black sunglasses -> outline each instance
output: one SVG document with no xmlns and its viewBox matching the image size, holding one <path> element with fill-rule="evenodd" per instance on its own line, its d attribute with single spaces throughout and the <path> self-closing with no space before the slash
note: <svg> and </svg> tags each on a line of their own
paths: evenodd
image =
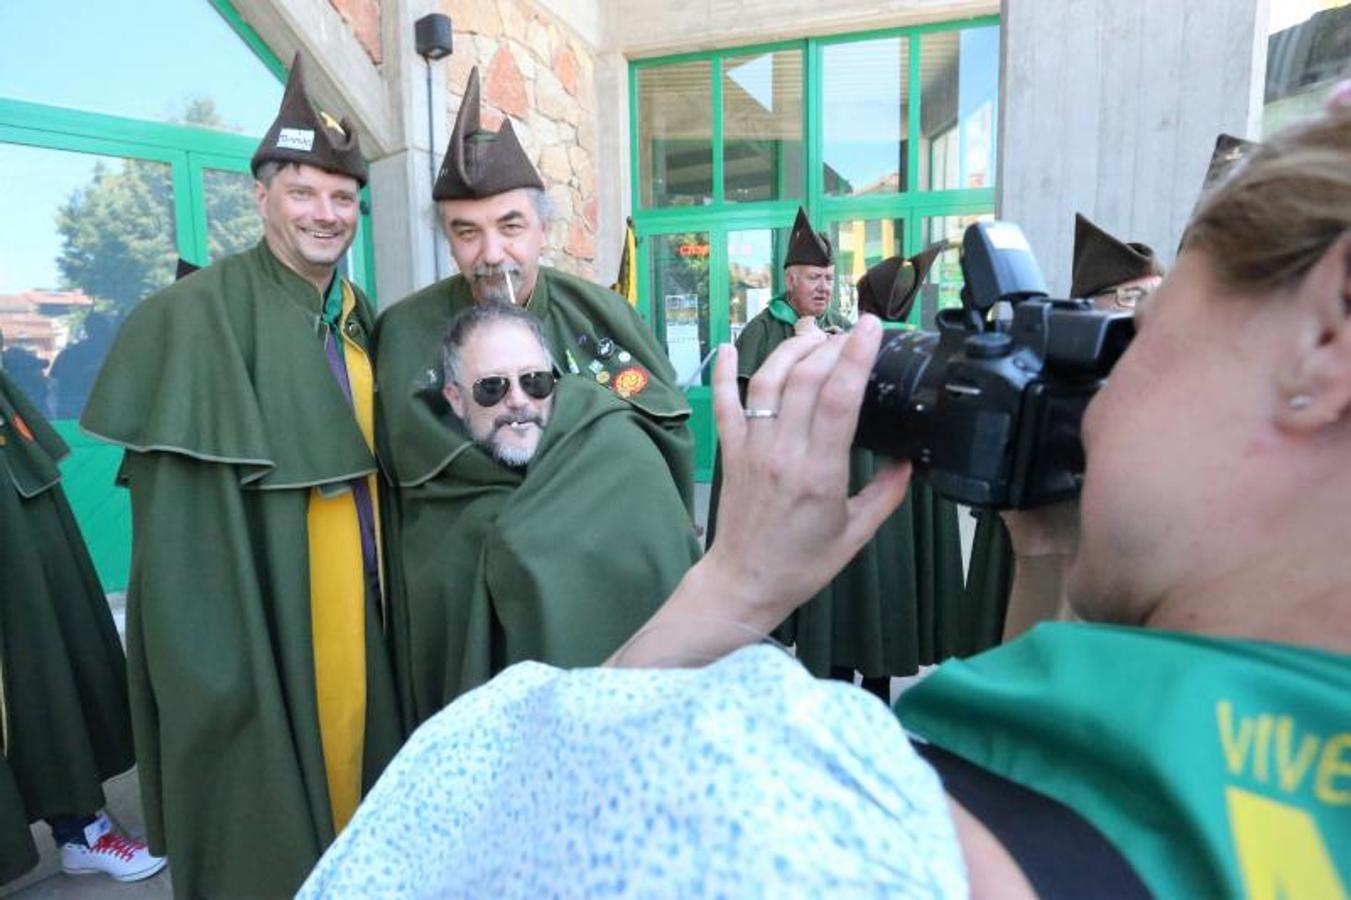
<svg viewBox="0 0 1351 900">
<path fill-rule="evenodd" d="M 503 401 L 510 389 L 513 377 L 496 375 L 480 378 L 472 384 L 471 394 L 475 403 L 484 408 L 492 407 Z M 542 400 L 552 395 L 558 380 L 551 371 L 540 370 L 521 374 L 515 379 L 525 394 L 536 400 Z"/>
</svg>

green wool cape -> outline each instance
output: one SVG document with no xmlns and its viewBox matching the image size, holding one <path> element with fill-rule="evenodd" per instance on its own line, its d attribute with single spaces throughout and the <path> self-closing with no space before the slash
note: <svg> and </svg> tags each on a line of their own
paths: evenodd
<svg viewBox="0 0 1351 900">
<path fill-rule="evenodd" d="M 961 551 L 955 505 L 940 498 L 921 482 L 912 481 L 906 501 L 879 529 L 876 535 L 829 585 L 790 616 L 774 635 L 785 644 L 795 644 L 797 657 L 817 676 L 827 676 L 833 666 L 853 669 L 868 677 L 909 675 L 958 651 L 962 644 L 963 602 Z M 793 336 L 792 310 L 781 295 L 746 325 L 737 340 L 738 376 L 743 392 L 750 378 L 779 344 Z M 863 489 L 882 461 L 868 450 L 851 450 L 849 494 Z M 721 482 L 720 458 L 714 480 L 709 519 L 709 545 L 714 540 Z M 850 328 L 849 322 L 832 309 L 818 320 L 822 327 Z"/>
<path fill-rule="evenodd" d="M 0 574 L 0 692 L 0 748 L 0 882 L 17 876 L 37 862 L 27 823 L 56 815 L 92 815 L 104 805 L 103 780 L 130 769 L 134 762 L 124 654 L 108 604 L 61 486 L 57 463 L 69 450 L 31 402 L 0 372 Z"/>
<path fill-rule="evenodd" d="M 462 434 L 459 451 L 425 481 L 401 486 L 402 525 L 397 549 L 402 589 L 395 616 L 398 675 L 415 725 L 515 661 L 536 660 L 563 667 L 598 666 L 638 630 L 666 598 L 699 555 L 692 524 L 673 476 L 682 449 L 669 432 L 593 381 L 566 375 L 558 386 L 549 422 L 528 470 L 505 467 Z"/>
<path fill-rule="evenodd" d="M 391 606 L 395 667 L 407 727 L 414 726 L 504 666 L 520 659 L 540 659 L 559 665 L 598 665 L 643 623 L 697 556 L 688 510 L 692 494 L 692 457 L 685 399 L 656 340 L 623 300 L 605 289 L 544 268 L 528 308 L 541 317 L 546 340 L 560 365 L 583 373 L 562 378 L 540 447 L 526 474 L 501 465 L 471 442 L 440 394 L 440 344 L 449 316 L 473 301 L 459 275 L 416 294 L 382 313 L 377 334 L 377 373 L 381 418 L 381 456 L 396 473 L 399 514 L 386 528 L 394 590 Z M 621 373 L 641 365 L 648 379 L 644 389 L 623 399 L 612 389 Z M 609 350 L 608 359 L 597 359 L 596 349 Z M 610 373 L 602 386 L 595 372 Z"/>
<path fill-rule="evenodd" d="M 976 524 L 965 590 L 965 624 L 960 631 L 956 655 L 969 655 L 997 645 L 1001 642 L 1014 573 L 1015 562 L 1008 530 L 998 512 L 991 510 L 973 510 Z"/>
<path fill-rule="evenodd" d="M 24 803 L 11 769 L 4 756 L 0 754 L 0 886 L 16 878 L 33 868 L 39 861 L 38 851 L 33 842 Z"/>
<path fill-rule="evenodd" d="M 539 319 L 549 349 L 561 370 L 596 380 L 616 392 L 625 372 L 637 368 L 645 378 L 642 389 L 624 398 L 642 414 L 666 428 L 680 447 L 675 470 L 677 485 L 688 507 L 693 510 L 693 439 L 687 424 L 691 410 L 659 341 L 630 305 L 614 292 L 552 268 L 541 267 L 527 308 Z M 387 466 L 391 463 L 400 484 L 428 477 L 461 442 L 446 431 L 425 398 L 441 394 L 441 344 L 449 318 L 474 302 L 469 286 L 461 274 L 434 284 L 402 300 L 381 313 L 377 336 L 377 375 L 384 432 L 393 455 L 381 459 Z"/>
<path fill-rule="evenodd" d="M 1106 837 L 1159 898 L 1242 897 L 1348 897 L 1351 872 L 1351 655 L 1278 644 L 1128 627 L 1044 622 L 1016 640 L 968 660 L 948 662 L 901 697 L 895 709 L 907 731 L 983 768 L 1072 808 Z"/>
<path fill-rule="evenodd" d="M 126 319 L 92 392 L 80 423 L 88 432 L 127 448 L 120 478 L 132 491 L 133 555 L 128 596 L 128 661 L 136 750 L 151 847 L 170 856 L 176 896 L 261 897 L 292 895 L 334 835 L 318 721 L 312 640 L 307 513 L 311 488 L 336 491 L 376 469 L 355 417 L 324 356 L 318 289 L 282 265 L 263 244 L 227 258 L 147 299 Z M 369 787 L 396 750 L 402 736 L 380 612 L 372 602 L 366 616 L 367 703 L 363 781 Z M 374 323 L 361 295 L 346 334 L 361 344 Z"/>
</svg>

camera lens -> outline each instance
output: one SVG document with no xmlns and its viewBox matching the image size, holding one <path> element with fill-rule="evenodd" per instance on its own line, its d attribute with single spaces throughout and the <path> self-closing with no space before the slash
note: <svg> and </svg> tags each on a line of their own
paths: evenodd
<svg viewBox="0 0 1351 900">
<path fill-rule="evenodd" d="M 907 420 L 913 412 L 911 406 L 915 391 L 933 357 L 933 351 L 938 339 L 937 333 L 906 330 L 890 330 L 883 338 L 866 390 L 855 440 L 856 445 L 897 458 L 909 458 L 915 448 L 917 430 L 907 426 Z"/>
</svg>

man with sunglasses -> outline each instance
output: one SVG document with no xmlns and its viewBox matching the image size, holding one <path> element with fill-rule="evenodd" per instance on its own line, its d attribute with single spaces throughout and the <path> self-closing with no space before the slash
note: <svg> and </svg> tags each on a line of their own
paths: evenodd
<svg viewBox="0 0 1351 900">
<path fill-rule="evenodd" d="M 454 315 L 444 335 L 441 396 L 448 408 L 440 427 L 458 443 L 431 480 L 401 488 L 400 532 L 391 545 L 403 581 L 420 586 L 420 593 L 394 608 L 394 647 L 410 725 L 425 719 L 461 693 L 487 680 L 510 663 L 530 659 L 566 667 L 598 665 L 641 625 L 700 555 L 676 478 L 679 464 L 656 424 L 594 379 L 556 374 L 540 323 L 530 312 L 508 304 L 476 304 Z"/>
<path fill-rule="evenodd" d="M 394 479 L 400 502 L 399 521 L 386 531 L 387 556 L 398 568 L 394 608 L 412 630 L 395 640 L 396 670 L 408 723 L 422 721 L 458 692 L 458 674 L 448 682 L 439 648 L 425 653 L 407 642 L 439 632 L 443 621 L 461 615 L 465 599 L 443 571 L 426 563 L 432 536 L 447 533 L 450 514 L 437 498 L 439 490 L 454 491 L 446 468 L 464 451 L 468 436 L 461 427 L 447 427 L 452 415 L 442 391 L 441 339 L 452 316 L 466 309 L 499 304 L 524 309 L 538 322 L 545 346 L 562 371 L 591 383 L 633 413 L 626 417 L 669 464 L 669 476 L 688 510 L 693 510 L 693 440 L 686 424 L 691 410 L 659 341 L 630 305 L 614 292 L 542 264 L 551 212 L 544 182 L 519 143 L 509 118 L 496 132 L 481 127 L 479 74 L 472 71 L 432 194 L 459 272 L 404 299 L 382 313 L 377 330 L 377 377 L 383 428 L 382 462 Z M 632 509 L 636 484 L 612 484 L 604 516 L 621 518 Z M 670 539 L 682 547 L 687 524 Z M 600 458 L 593 463 L 602 470 L 612 462 Z M 622 546 L 595 553 L 624 553 Z M 549 515 L 571 515 L 561 507 Z"/>
<path fill-rule="evenodd" d="M 444 397 L 478 446 L 504 466 L 520 469 L 528 467 L 550 418 L 556 378 L 536 320 L 513 307 L 476 307 L 454 319 L 444 344 Z"/>
</svg>

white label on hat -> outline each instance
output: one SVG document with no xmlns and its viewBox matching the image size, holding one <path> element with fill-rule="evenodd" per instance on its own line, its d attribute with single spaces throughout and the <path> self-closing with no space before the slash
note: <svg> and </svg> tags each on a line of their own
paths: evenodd
<svg viewBox="0 0 1351 900">
<path fill-rule="evenodd" d="M 277 141 L 277 147 L 305 152 L 309 152 L 312 148 L 316 132 L 310 129 L 298 129 L 282 128 Z"/>
</svg>

